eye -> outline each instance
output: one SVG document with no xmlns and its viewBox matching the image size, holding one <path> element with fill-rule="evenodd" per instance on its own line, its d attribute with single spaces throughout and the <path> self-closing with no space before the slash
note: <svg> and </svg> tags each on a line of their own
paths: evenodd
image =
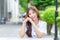
<svg viewBox="0 0 60 40">
<path fill-rule="evenodd" d="M 28 14 L 31 15 L 31 13 Z"/>
</svg>

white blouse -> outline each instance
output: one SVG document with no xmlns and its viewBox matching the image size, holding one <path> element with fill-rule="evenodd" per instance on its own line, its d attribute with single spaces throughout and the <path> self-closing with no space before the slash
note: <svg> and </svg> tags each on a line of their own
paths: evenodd
<svg viewBox="0 0 60 40">
<path fill-rule="evenodd" d="M 45 34 L 47 34 L 47 23 L 43 21 L 39 20 L 38 26 L 38 30 L 41 30 L 39 31 Z M 33 25 L 32 26 L 32 38 L 37 38 L 37 36 L 34 30 Z M 27 29 L 25 26 L 25 33 Z"/>
</svg>

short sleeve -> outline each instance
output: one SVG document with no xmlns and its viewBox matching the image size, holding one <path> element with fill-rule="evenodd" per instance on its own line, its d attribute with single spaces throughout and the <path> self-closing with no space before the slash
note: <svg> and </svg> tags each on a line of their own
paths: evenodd
<svg viewBox="0 0 60 40">
<path fill-rule="evenodd" d="M 41 30 L 39 31 L 45 34 L 47 34 L 47 23 L 43 21 L 39 23 L 39 28 L 37 29 Z"/>
</svg>

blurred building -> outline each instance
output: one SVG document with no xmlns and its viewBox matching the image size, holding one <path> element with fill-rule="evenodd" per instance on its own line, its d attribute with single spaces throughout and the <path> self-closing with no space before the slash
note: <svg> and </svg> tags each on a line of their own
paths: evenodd
<svg viewBox="0 0 60 40">
<path fill-rule="evenodd" d="M 18 21 L 18 14 L 19 14 L 19 3 L 18 0 L 0 0 L 0 20 L 2 17 L 5 17 L 7 20 L 10 20 L 10 21 Z M 9 17 L 9 16 L 11 16 Z M 9 19 L 10 18 L 10 19 Z"/>
<path fill-rule="evenodd" d="M 7 19 L 7 0 L 0 0 L 0 20 L 2 17 L 6 17 Z"/>
<path fill-rule="evenodd" d="M 11 13 L 10 17 L 11 16 L 13 17 L 9 18 L 12 20 L 9 21 L 14 22 L 20 21 L 18 20 L 19 10 L 19 1 L 17 0 L 7 0 L 7 5 L 8 9 L 7 7 L 8 14 Z"/>
</svg>

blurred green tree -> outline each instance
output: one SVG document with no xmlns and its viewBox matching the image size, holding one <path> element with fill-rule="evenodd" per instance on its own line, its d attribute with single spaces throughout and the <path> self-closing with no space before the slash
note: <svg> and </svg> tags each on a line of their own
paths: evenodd
<svg viewBox="0 0 60 40">
<path fill-rule="evenodd" d="M 55 5 L 55 0 L 32 0 L 32 5 L 36 6 L 39 10 L 44 10 L 45 8 L 45 7 L 53 5 Z"/>
<path fill-rule="evenodd" d="M 55 0 L 32 0 L 31 4 L 35 6 L 40 10 L 46 9 L 44 8 L 51 5 L 55 5 Z M 24 10 L 26 10 L 28 6 L 29 0 L 19 0 L 19 4 L 23 7 L 26 9 Z"/>
<path fill-rule="evenodd" d="M 19 0 L 19 4 L 20 4 L 23 9 L 24 7 L 24 10 L 26 10 L 28 6 L 28 0 Z"/>
</svg>

